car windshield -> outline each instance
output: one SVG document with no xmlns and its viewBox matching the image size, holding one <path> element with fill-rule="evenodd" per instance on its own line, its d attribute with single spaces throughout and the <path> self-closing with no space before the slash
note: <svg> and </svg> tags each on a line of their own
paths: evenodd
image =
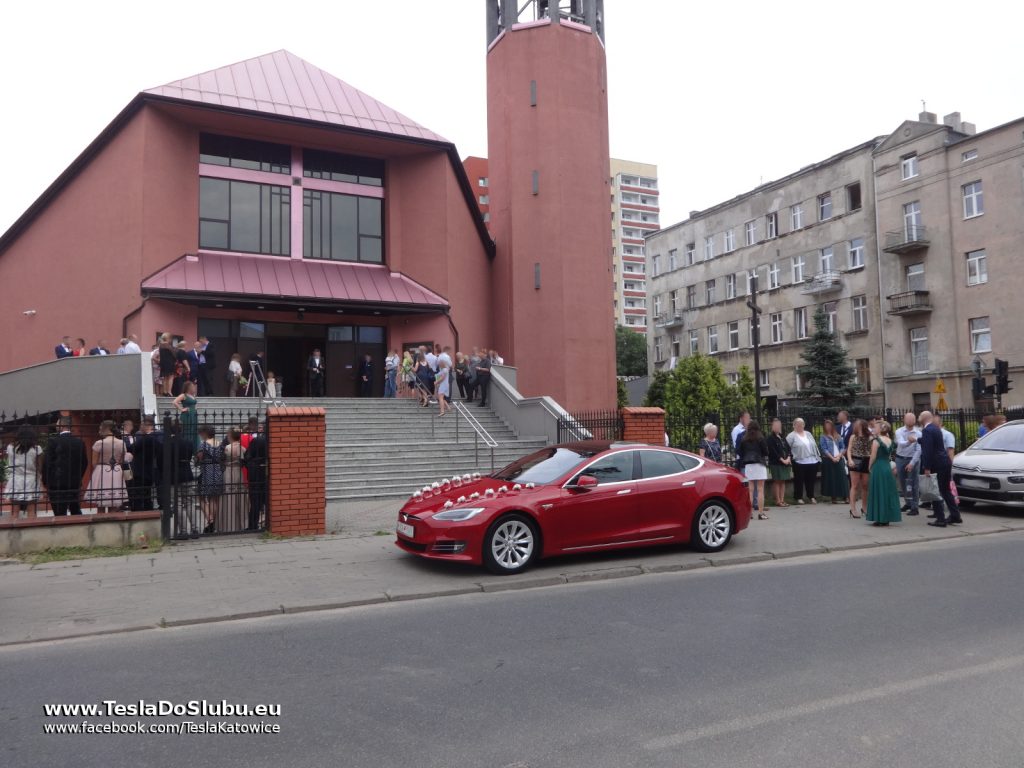
<svg viewBox="0 0 1024 768">
<path fill-rule="evenodd" d="M 574 469 L 588 459 L 594 453 L 561 447 L 543 449 L 516 461 L 492 475 L 495 479 L 523 483 L 548 484 Z"/>
<path fill-rule="evenodd" d="M 986 434 L 970 447 L 973 449 L 1024 453 L 1024 425 L 1005 425 Z"/>
</svg>

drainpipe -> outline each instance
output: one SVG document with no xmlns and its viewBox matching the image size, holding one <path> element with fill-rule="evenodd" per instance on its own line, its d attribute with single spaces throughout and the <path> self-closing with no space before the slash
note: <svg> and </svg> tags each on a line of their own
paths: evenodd
<svg viewBox="0 0 1024 768">
<path fill-rule="evenodd" d="M 450 328 L 452 330 L 454 338 L 454 351 L 460 351 L 459 336 L 459 332 L 450 315 L 450 308 L 443 310 L 443 313 L 446 318 Z"/>
<path fill-rule="evenodd" d="M 124 316 L 122 320 L 122 332 L 121 337 L 126 338 L 128 334 L 128 322 L 130 318 L 140 313 L 146 303 L 146 299 L 144 298 L 141 304 L 135 309 Z"/>
<path fill-rule="evenodd" d="M 877 192 L 877 158 L 875 151 L 878 145 L 872 148 L 871 162 L 872 166 L 872 199 L 875 224 L 876 248 L 875 258 L 880 307 L 879 318 L 881 361 L 881 374 L 883 401 L 883 407 L 889 407 L 889 384 L 887 380 L 888 368 L 887 364 L 886 325 L 888 317 L 885 306 L 886 298 L 883 289 L 883 266 L 882 259 L 884 242 L 880 224 L 879 203 Z"/>
</svg>

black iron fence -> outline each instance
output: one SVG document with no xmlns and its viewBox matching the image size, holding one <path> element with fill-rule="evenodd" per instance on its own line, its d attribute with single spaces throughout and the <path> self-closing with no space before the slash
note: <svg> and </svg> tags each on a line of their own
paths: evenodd
<svg viewBox="0 0 1024 768">
<path fill-rule="evenodd" d="M 24 518 L 34 517 L 162 511 L 163 537 L 189 538 L 201 535 L 261 530 L 266 527 L 268 462 L 265 414 L 257 410 L 207 411 L 195 409 L 140 418 L 137 411 L 87 412 L 64 416 L 54 413 L 25 416 L 0 414 L 0 514 Z"/>
<path fill-rule="evenodd" d="M 624 421 L 620 410 L 606 410 L 602 411 L 583 411 L 558 418 L 558 443 L 595 439 L 599 440 L 621 440 L 624 432 Z"/>
</svg>

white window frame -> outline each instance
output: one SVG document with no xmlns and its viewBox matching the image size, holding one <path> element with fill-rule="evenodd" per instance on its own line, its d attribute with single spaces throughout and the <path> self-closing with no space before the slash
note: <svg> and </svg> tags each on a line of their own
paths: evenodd
<svg viewBox="0 0 1024 768">
<path fill-rule="evenodd" d="M 691 329 L 689 332 L 689 343 L 690 355 L 694 355 L 699 353 L 699 332 L 695 329 Z"/>
<path fill-rule="evenodd" d="M 707 336 L 708 354 L 710 355 L 719 353 L 718 342 L 717 325 L 712 325 L 707 327 Z"/>
<path fill-rule="evenodd" d="M 697 295 L 696 293 L 697 285 L 686 286 L 686 309 L 695 309 L 697 305 Z"/>
<path fill-rule="evenodd" d="M 925 290 L 926 282 L 925 273 L 925 264 L 922 262 L 907 265 L 905 271 L 906 291 L 912 291 Z"/>
<path fill-rule="evenodd" d="M 716 302 L 717 298 L 716 296 L 717 290 L 717 279 L 712 279 L 705 281 L 705 294 L 706 304 L 710 305 Z"/>
<path fill-rule="evenodd" d="M 927 327 L 909 329 L 910 349 L 911 366 L 913 374 L 928 373 L 930 369 L 928 358 L 928 331 Z M 921 353 L 923 349 L 923 356 Z"/>
<path fill-rule="evenodd" d="M 865 266 L 865 238 L 859 237 L 848 240 L 848 259 L 849 269 L 858 269 Z"/>
<path fill-rule="evenodd" d="M 653 276 L 658 277 L 660 274 L 660 254 L 655 254 L 652 258 L 652 262 Z"/>
<path fill-rule="evenodd" d="M 654 313 L 656 317 L 661 315 L 662 311 L 662 294 L 657 294 L 654 298 Z M 627 306 L 631 306 L 628 299 L 627 301 Z"/>
<path fill-rule="evenodd" d="M 714 258 L 714 235 L 705 236 L 704 251 L 704 260 L 709 261 Z"/>
<path fill-rule="evenodd" d="M 478 186 L 482 188 L 489 188 L 489 181 L 488 177 L 478 177 Z"/>
<path fill-rule="evenodd" d="M 978 217 L 984 214 L 983 186 L 981 179 L 968 183 L 962 186 L 962 190 L 964 219 L 969 219 Z"/>
<path fill-rule="evenodd" d="M 775 239 L 778 235 L 778 216 L 777 212 L 773 212 L 766 215 L 765 219 L 766 227 L 766 239 Z"/>
<path fill-rule="evenodd" d="M 860 295 L 851 297 L 851 307 L 854 331 L 865 331 L 869 329 L 868 305 L 866 295 Z"/>
<path fill-rule="evenodd" d="M 918 159 L 916 153 L 905 156 L 901 158 L 901 180 L 907 180 L 919 176 L 918 165 Z"/>
<path fill-rule="evenodd" d="M 731 227 L 723 233 L 723 253 L 730 253 L 735 250 L 735 235 L 734 231 Z"/>
<path fill-rule="evenodd" d="M 690 243 L 686 245 L 685 251 L 684 262 L 684 266 L 692 266 L 695 262 L 695 243 Z"/>
<path fill-rule="evenodd" d="M 961 162 L 968 162 L 977 159 L 978 155 L 978 149 L 971 149 L 963 152 L 961 156 Z"/>
<path fill-rule="evenodd" d="M 835 334 L 837 333 L 838 323 L 838 301 L 832 301 L 824 303 L 824 308 L 828 318 L 828 329 L 830 333 Z"/>
<path fill-rule="evenodd" d="M 791 230 L 794 231 L 803 228 L 804 224 L 804 213 L 802 203 L 798 203 L 790 206 L 791 220 Z"/>
<path fill-rule="evenodd" d="M 772 262 L 768 268 L 768 288 L 773 289 L 778 288 L 780 284 L 780 276 L 781 270 L 777 262 Z"/>
<path fill-rule="evenodd" d="M 922 214 L 920 201 L 915 200 L 903 205 L 904 232 L 906 240 L 916 240 L 918 237 L 918 232 L 922 225 Z"/>
<path fill-rule="evenodd" d="M 966 253 L 967 271 L 967 286 L 981 285 L 988 282 L 987 259 L 987 253 L 985 249 L 980 249 Z"/>
<path fill-rule="evenodd" d="M 735 299 L 737 294 L 737 286 L 736 273 L 725 275 L 726 285 L 725 294 L 727 299 Z"/>
<path fill-rule="evenodd" d="M 772 313 L 770 316 L 771 339 L 773 344 L 779 344 L 784 342 L 784 330 L 783 315 L 780 311 L 779 313 Z"/>
<path fill-rule="evenodd" d="M 662 362 L 664 359 L 662 349 L 662 336 L 656 336 L 654 343 L 654 350 L 655 362 Z"/>
<path fill-rule="evenodd" d="M 801 283 L 805 280 L 806 275 L 805 274 L 806 260 L 804 254 L 799 254 L 792 257 L 791 263 L 792 273 L 792 281 L 794 284 Z"/>
<path fill-rule="evenodd" d="M 808 315 L 806 306 L 794 309 L 794 317 L 795 335 L 798 340 L 809 338 L 808 329 Z"/>
<path fill-rule="evenodd" d="M 820 273 L 825 273 L 834 271 L 834 247 L 830 245 L 822 248 L 819 253 L 819 259 Z"/>
<path fill-rule="evenodd" d="M 670 249 L 668 252 L 668 271 L 674 271 L 677 267 L 677 249 Z"/>
<path fill-rule="evenodd" d="M 760 373 L 759 390 L 766 390 L 770 388 L 770 373 L 768 369 L 761 369 Z"/>
<path fill-rule="evenodd" d="M 832 195 L 830 191 L 818 195 L 818 211 L 819 221 L 825 221 L 831 219 L 833 216 L 833 206 Z"/>
<path fill-rule="evenodd" d="M 971 354 L 986 354 L 992 352 L 991 324 L 989 316 L 984 316 L 969 319 L 969 326 L 971 349 Z"/>
<path fill-rule="evenodd" d="M 745 232 L 745 244 L 748 246 L 754 245 L 757 241 L 756 228 L 756 220 L 751 220 L 746 222 L 744 226 Z"/>
<path fill-rule="evenodd" d="M 728 342 L 728 350 L 733 351 L 738 350 L 740 345 L 739 338 L 739 321 L 730 321 L 727 326 Z"/>
</svg>

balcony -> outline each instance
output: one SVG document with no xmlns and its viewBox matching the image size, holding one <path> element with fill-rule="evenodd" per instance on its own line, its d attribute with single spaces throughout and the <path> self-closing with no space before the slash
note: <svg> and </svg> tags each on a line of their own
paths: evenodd
<svg viewBox="0 0 1024 768">
<path fill-rule="evenodd" d="M 841 290 L 842 284 L 841 273 L 837 271 L 825 271 L 812 276 L 805 279 L 804 284 L 800 289 L 801 294 L 825 294 Z"/>
<path fill-rule="evenodd" d="M 681 313 L 676 313 L 674 314 L 666 314 L 658 315 L 655 319 L 655 326 L 659 328 L 667 328 L 680 327 L 684 325 L 683 317 Z"/>
<path fill-rule="evenodd" d="M 908 225 L 903 230 L 886 232 L 884 251 L 888 253 L 900 254 L 911 253 L 928 248 L 930 241 L 925 227 L 918 225 Z"/>
<path fill-rule="evenodd" d="M 887 297 L 889 304 L 888 315 L 902 315 L 907 316 L 924 314 L 932 312 L 932 308 L 929 291 L 923 290 L 912 290 L 891 295 Z"/>
</svg>

